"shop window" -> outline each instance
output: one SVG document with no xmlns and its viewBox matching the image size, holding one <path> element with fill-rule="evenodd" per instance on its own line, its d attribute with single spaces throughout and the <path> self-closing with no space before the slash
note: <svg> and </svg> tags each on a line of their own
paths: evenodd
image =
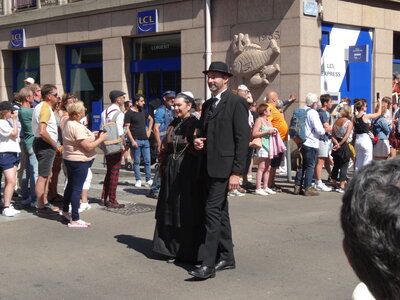
<svg viewBox="0 0 400 300">
<path fill-rule="evenodd" d="M 15 92 L 24 87 L 24 80 L 28 77 L 32 77 L 35 81 L 35 83 L 40 83 L 40 66 L 39 49 L 31 49 L 27 50 L 13 51 L 13 91 Z"/>
<path fill-rule="evenodd" d="M 145 95 L 146 101 L 146 105 L 156 99 L 161 99 L 163 91 L 170 90 L 181 91 L 181 38 L 180 34 L 170 34 L 157 36 L 141 37 L 133 39 L 133 50 L 130 68 L 132 75 L 132 94 L 141 93 Z"/>
<path fill-rule="evenodd" d="M 66 56 L 67 60 L 66 64 L 67 82 L 67 92 L 74 92 L 80 100 L 84 101 L 85 105 L 89 112 L 91 112 L 92 102 L 97 101 L 102 102 L 103 91 L 102 60 L 102 45 L 100 41 L 99 43 L 93 43 L 73 45 L 67 46 Z"/>
<path fill-rule="evenodd" d="M 400 74 L 400 34 L 399 32 L 395 32 L 393 38 L 393 73 L 397 73 L 396 72 Z"/>
</svg>

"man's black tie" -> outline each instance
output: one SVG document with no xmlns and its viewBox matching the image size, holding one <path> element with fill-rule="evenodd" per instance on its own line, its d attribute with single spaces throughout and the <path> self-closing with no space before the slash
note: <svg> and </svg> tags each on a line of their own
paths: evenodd
<svg viewBox="0 0 400 300">
<path fill-rule="evenodd" d="M 216 107 L 216 103 L 218 100 L 218 98 L 214 97 L 211 98 L 211 103 L 209 111 L 209 115 L 210 117 L 213 113 Z"/>
</svg>

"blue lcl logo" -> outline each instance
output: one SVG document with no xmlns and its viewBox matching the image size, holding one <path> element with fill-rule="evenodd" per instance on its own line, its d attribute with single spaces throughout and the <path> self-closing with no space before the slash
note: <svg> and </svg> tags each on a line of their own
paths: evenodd
<svg viewBox="0 0 400 300">
<path fill-rule="evenodd" d="M 17 29 L 11 31 L 11 48 L 24 48 L 25 46 L 25 29 Z"/>
<path fill-rule="evenodd" d="M 158 14 L 157 9 L 153 9 L 155 10 L 150 10 L 146 11 L 138 12 L 137 19 L 137 33 L 140 34 L 151 33 L 158 32 Z"/>
</svg>

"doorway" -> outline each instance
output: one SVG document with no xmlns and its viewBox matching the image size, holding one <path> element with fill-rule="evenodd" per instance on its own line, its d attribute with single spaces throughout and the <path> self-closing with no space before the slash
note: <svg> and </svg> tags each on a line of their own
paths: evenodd
<svg viewBox="0 0 400 300">
<path fill-rule="evenodd" d="M 133 60 L 130 65 L 130 69 L 132 81 L 132 95 L 139 93 L 145 96 L 147 109 L 150 102 L 161 101 L 163 92 L 169 90 L 177 92 L 181 91 L 181 57 L 180 34 L 172 34 L 168 35 L 154 36 L 133 39 Z"/>
</svg>

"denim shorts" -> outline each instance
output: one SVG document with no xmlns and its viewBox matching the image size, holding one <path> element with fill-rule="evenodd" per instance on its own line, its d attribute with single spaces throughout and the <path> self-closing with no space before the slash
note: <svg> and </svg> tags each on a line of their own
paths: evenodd
<svg viewBox="0 0 400 300">
<path fill-rule="evenodd" d="M 1 172 L 12 168 L 15 166 L 18 166 L 20 159 L 21 158 L 20 153 L 14 152 L 0 152 L 0 170 Z"/>
</svg>

